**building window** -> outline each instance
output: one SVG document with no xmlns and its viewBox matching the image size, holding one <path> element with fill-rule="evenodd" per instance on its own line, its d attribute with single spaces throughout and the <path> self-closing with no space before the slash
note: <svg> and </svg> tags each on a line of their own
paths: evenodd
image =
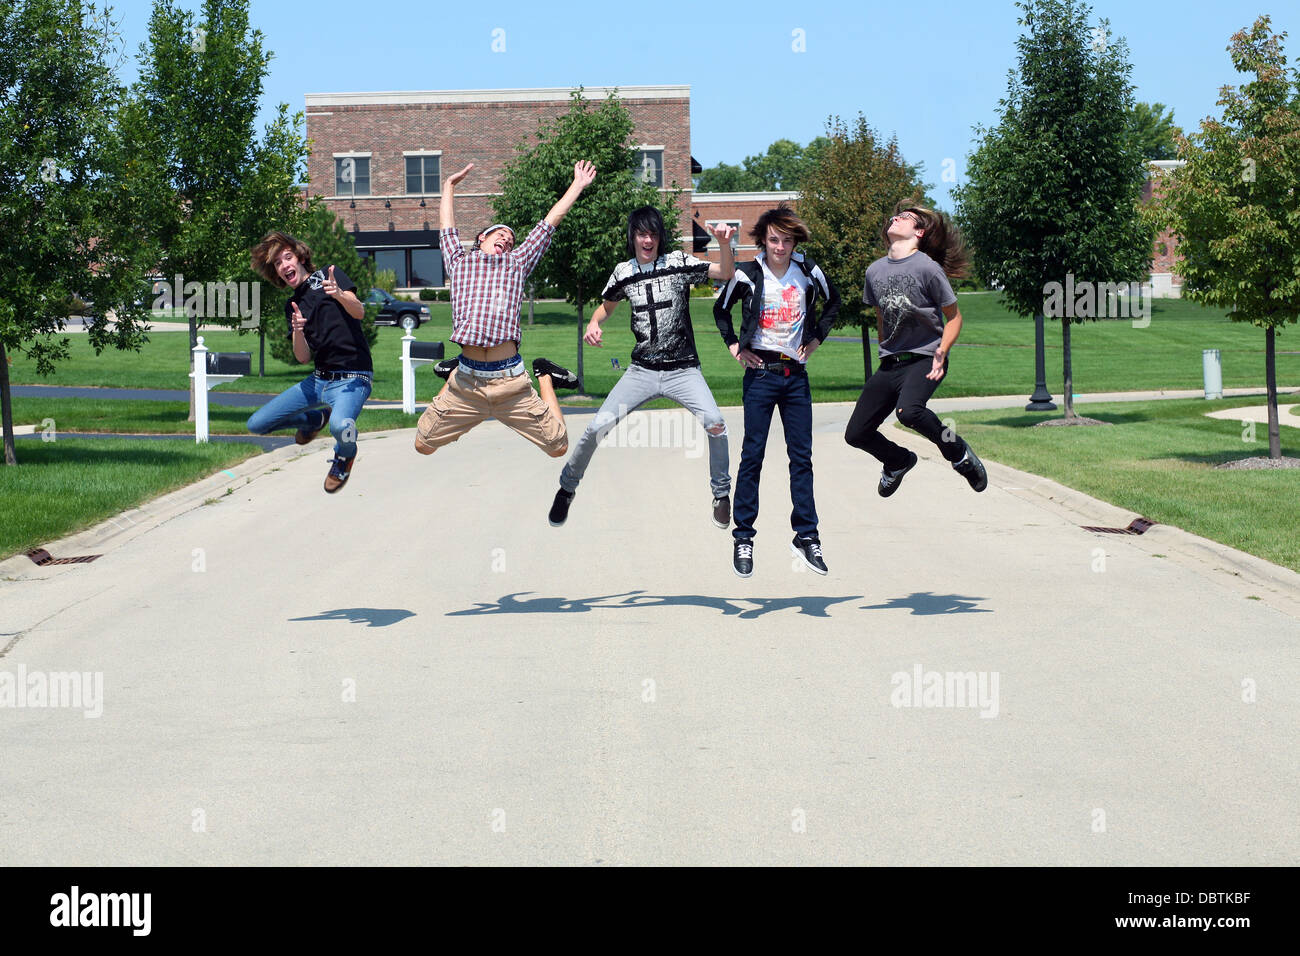
<svg viewBox="0 0 1300 956">
<path fill-rule="evenodd" d="M 638 179 L 661 189 L 664 185 L 663 174 L 663 155 L 664 151 L 662 147 L 646 147 L 635 151 L 634 174 Z"/>
<path fill-rule="evenodd" d="M 436 194 L 440 193 L 440 155 L 406 155 L 405 160 L 406 193 L 412 195 Z"/>
<path fill-rule="evenodd" d="M 412 286 L 439 287 L 444 284 L 441 251 L 436 249 L 412 249 L 410 253 L 411 271 L 410 281 Z"/>
<path fill-rule="evenodd" d="M 706 226 L 710 232 L 710 241 L 708 247 L 710 251 L 719 249 L 720 245 L 716 237 L 712 236 L 712 228 L 720 223 L 724 223 L 733 227 L 735 231 L 730 240 L 730 245 L 734 254 L 739 248 L 740 243 L 742 222 L 739 220 L 706 220 Z"/>
<path fill-rule="evenodd" d="M 370 158 L 366 156 L 335 156 L 335 195 L 340 197 L 353 196 L 370 196 Z"/>
</svg>

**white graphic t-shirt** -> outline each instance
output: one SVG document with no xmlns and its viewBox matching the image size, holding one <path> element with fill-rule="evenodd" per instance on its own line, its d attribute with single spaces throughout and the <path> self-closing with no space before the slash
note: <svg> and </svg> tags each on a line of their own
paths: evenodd
<svg viewBox="0 0 1300 956">
<path fill-rule="evenodd" d="M 757 257 L 763 271 L 763 301 L 758 327 L 751 342 L 750 348 L 784 353 L 797 361 L 803 333 L 805 293 L 809 282 L 801 269 L 791 262 L 782 278 L 777 278 L 767 266 L 764 256 Z"/>
</svg>

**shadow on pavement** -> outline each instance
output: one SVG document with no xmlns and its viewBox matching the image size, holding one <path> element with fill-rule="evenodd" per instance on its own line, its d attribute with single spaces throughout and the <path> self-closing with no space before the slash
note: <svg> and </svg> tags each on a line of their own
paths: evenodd
<svg viewBox="0 0 1300 956">
<path fill-rule="evenodd" d="M 446 616 L 465 616 L 491 614 L 577 613 L 600 609 L 640 609 L 650 607 L 690 606 L 707 608 L 742 619 L 752 619 L 774 611 L 793 608 L 808 616 L 828 617 L 827 610 L 833 604 L 860 599 L 858 595 L 839 597 L 810 596 L 783 598 L 724 598 L 701 595 L 650 595 L 640 590 L 582 599 L 536 597 L 520 600 L 520 596 L 533 592 L 516 592 L 505 595 L 494 604 L 478 603 L 472 608 L 451 612 Z M 602 603 L 616 598 L 624 598 L 618 603 Z"/>
<path fill-rule="evenodd" d="M 364 623 L 369 627 L 386 627 L 416 615 L 408 609 L 349 608 L 326 611 L 314 616 L 294 618 L 289 621 L 323 621 L 334 620 L 352 623 Z"/>
<path fill-rule="evenodd" d="M 936 595 L 930 592 L 916 592 L 904 598 L 895 598 L 883 604 L 863 606 L 859 609 L 910 609 L 913 615 L 927 615 L 969 613 L 991 613 L 992 609 L 975 607 L 975 603 L 985 599 L 977 597 L 965 597 L 957 595 Z"/>
</svg>

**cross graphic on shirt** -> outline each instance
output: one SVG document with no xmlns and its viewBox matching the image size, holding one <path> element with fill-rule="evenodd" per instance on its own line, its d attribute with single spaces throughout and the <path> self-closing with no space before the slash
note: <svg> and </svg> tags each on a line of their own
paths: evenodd
<svg viewBox="0 0 1300 956">
<path fill-rule="evenodd" d="M 654 288 L 653 283 L 647 284 L 646 301 L 644 306 L 634 308 L 634 314 L 643 314 L 648 315 L 650 327 L 650 341 L 657 341 L 657 312 L 671 308 L 673 304 L 673 299 L 657 302 L 653 295 Z"/>
</svg>

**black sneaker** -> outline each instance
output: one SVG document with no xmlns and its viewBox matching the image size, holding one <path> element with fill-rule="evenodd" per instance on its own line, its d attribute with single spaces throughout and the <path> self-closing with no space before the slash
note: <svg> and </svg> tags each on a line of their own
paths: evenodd
<svg viewBox="0 0 1300 956">
<path fill-rule="evenodd" d="M 981 492 L 987 488 L 987 475 L 984 467 L 969 445 L 967 445 L 964 457 L 952 465 L 953 469 L 964 476 L 974 491 Z"/>
<path fill-rule="evenodd" d="M 792 553 L 802 560 L 807 567 L 819 574 L 825 575 L 829 572 L 823 558 L 819 540 L 815 538 L 802 538 L 796 535 L 792 542 Z"/>
<path fill-rule="evenodd" d="M 324 490 L 328 493 L 335 493 L 348 481 L 355 457 L 346 459 L 336 456 L 331 460 L 331 467 L 324 482 Z"/>
<path fill-rule="evenodd" d="M 743 578 L 749 578 L 753 572 L 753 546 L 752 539 L 735 539 L 733 553 L 733 569 L 737 575 Z"/>
<path fill-rule="evenodd" d="M 908 451 L 909 460 L 902 468 L 895 470 L 883 469 L 879 483 L 878 490 L 881 497 L 889 497 L 898 489 L 903 478 L 918 462 L 918 456 L 913 452 Z"/>
<path fill-rule="evenodd" d="M 459 361 L 459 357 L 454 357 L 436 363 L 433 368 L 435 374 L 444 380 L 448 380 L 450 375 L 458 365 Z"/>
<path fill-rule="evenodd" d="M 728 495 L 713 498 L 712 513 L 712 519 L 715 526 L 722 529 L 726 529 L 729 527 L 731 518 L 731 503 Z"/>
<path fill-rule="evenodd" d="M 564 524 L 567 518 L 570 505 L 576 492 L 570 492 L 560 488 L 557 492 L 548 515 L 549 524 L 557 527 Z"/>
<path fill-rule="evenodd" d="M 534 375 L 539 378 L 544 375 L 550 375 L 554 388 L 577 389 L 580 383 L 576 375 L 571 371 L 552 362 L 547 359 L 539 357 L 533 360 L 532 367 Z"/>
</svg>

